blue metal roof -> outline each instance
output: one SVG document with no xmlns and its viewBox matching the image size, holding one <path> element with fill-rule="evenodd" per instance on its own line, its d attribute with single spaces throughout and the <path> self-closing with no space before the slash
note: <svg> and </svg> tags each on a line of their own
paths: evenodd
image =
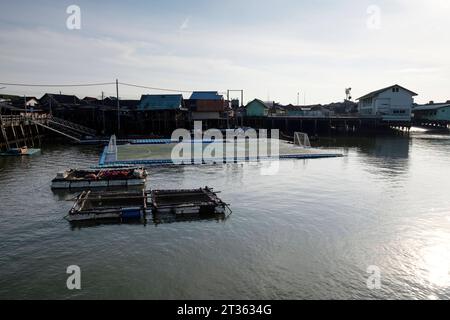
<svg viewBox="0 0 450 320">
<path fill-rule="evenodd" d="M 216 91 L 197 91 L 193 92 L 190 98 L 192 100 L 221 100 L 223 99 L 223 95 L 218 95 L 220 94 Z"/>
<path fill-rule="evenodd" d="M 183 96 L 180 94 L 170 94 L 166 95 L 142 95 L 140 102 L 138 106 L 138 110 L 173 110 L 180 109 L 182 106 Z"/>
</svg>

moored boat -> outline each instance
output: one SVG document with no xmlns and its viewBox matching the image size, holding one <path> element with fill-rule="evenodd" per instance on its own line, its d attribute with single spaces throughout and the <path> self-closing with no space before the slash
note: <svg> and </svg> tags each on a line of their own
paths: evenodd
<svg viewBox="0 0 450 320">
<path fill-rule="evenodd" d="M 91 169 L 70 169 L 60 173 L 53 179 L 51 185 L 52 189 L 71 189 L 86 188 L 84 189 L 95 188 L 122 187 L 144 186 L 145 185 L 148 174 L 144 168 L 130 167 L 128 168 L 113 168 Z"/>
</svg>

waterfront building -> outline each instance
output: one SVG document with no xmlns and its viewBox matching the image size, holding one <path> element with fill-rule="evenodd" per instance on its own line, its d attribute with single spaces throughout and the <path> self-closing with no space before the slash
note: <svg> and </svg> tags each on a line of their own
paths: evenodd
<svg viewBox="0 0 450 320">
<path fill-rule="evenodd" d="M 80 103 L 80 102 L 79 98 L 74 95 L 54 94 L 49 93 L 45 93 L 39 100 L 39 103 L 42 109 L 43 109 L 50 112 L 54 111 L 57 108 L 63 108 L 67 106 L 78 104 Z"/>
<path fill-rule="evenodd" d="M 205 127 L 211 127 L 222 128 L 226 127 L 232 112 L 229 101 L 225 100 L 223 96 L 216 91 L 197 91 L 192 93 L 189 99 L 185 100 L 185 103 L 190 113 L 190 121 L 204 121 Z"/>
<path fill-rule="evenodd" d="M 363 96 L 358 99 L 359 103 L 358 107 L 360 115 L 365 116 L 379 116 L 386 121 L 410 121 L 412 108 L 414 101 L 414 97 L 418 95 L 414 92 L 398 85 L 394 85 L 389 87 L 374 91 Z"/>
<path fill-rule="evenodd" d="M 246 116 L 249 117 L 266 117 L 269 115 L 270 111 L 270 107 L 267 103 L 263 101 L 258 99 L 254 99 L 245 106 L 246 112 Z"/>
<path fill-rule="evenodd" d="M 274 101 L 267 101 L 266 100 L 265 105 L 269 106 L 269 111 L 268 115 L 271 116 L 282 116 L 286 115 L 286 111 L 285 106 L 281 105 L 281 104 Z"/>
<path fill-rule="evenodd" d="M 99 100 L 97 98 L 93 97 L 86 96 L 86 97 L 81 100 L 87 103 L 97 103 Z"/>
<path fill-rule="evenodd" d="M 187 110 L 184 106 L 183 96 L 180 94 L 166 94 L 162 95 L 142 95 L 139 103 L 137 107 L 137 111 L 185 111 Z"/>
<path fill-rule="evenodd" d="M 326 108 L 321 105 L 301 106 L 295 106 L 291 104 L 290 105 L 284 106 L 285 114 L 286 116 L 299 117 L 321 118 L 330 116 L 333 114 L 330 110 Z"/>
<path fill-rule="evenodd" d="M 140 125 L 142 129 L 148 128 L 155 132 L 159 132 L 166 133 L 170 132 L 176 128 L 185 126 L 184 122 L 187 118 L 188 110 L 185 105 L 183 97 L 181 94 L 157 94 L 153 95 L 142 95 L 140 101 L 137 106 L 137 121 Z"/>
<path fill-rule="evenodd" d="M 419 120 L 450 122 L 450 100 L 445 103 L 437 103 L 431 102 L 428 104 L 418 105 L 413 108 L 414 119 Z"/>
<path fill-rule="evenodd" d="M 38 107 L 39 103 L 39 101 L 36 97 L 32 96 L 7 95 L 0 95 L 0 101 L 2 101 L 7 104 L 9 104 L 14 107 L 23 109 L 25 108 L 30 109 Z"/>
</svg>

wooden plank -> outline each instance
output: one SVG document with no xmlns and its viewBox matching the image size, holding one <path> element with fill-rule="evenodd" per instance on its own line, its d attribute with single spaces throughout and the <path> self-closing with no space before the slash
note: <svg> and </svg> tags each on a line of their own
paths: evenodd
<svg viewBox="0 0 450 320">
<path fill-rule="evenodd" d="M 60 131 L 45 125 L 41 123 L 35 122 L 35 124 L 36 124 L 47 129 L 55 132 L 76 141 L 77 142 L 81 142 L 81 140 L 75 137 L 69 135 Z"/>
<path fill-rule="evenodd" d="M 78 203 L 80 199 L 85 193 L 85 191 L 83 191 L 77 198 L 70 211 L 68 212 L 74 212 L 75 208 Z"/>
</svg>

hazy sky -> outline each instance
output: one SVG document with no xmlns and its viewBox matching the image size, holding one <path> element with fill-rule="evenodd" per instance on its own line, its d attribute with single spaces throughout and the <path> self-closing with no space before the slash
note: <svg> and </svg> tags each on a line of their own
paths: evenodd
<svg viewBox="0 0 450 320">
<path fill-rule="evenodd" d="M 120 81 L 148 86 L 187 90 L 208 90 L 245 89 L 245 101 L 255 98 L 275 100 L 284 103 L 296 103 L 298 90 L 307 104 L 324 103 L 343 100 L 345 87 L 352 87 L 354 98 L 376 89 L 397 83 L 418 93 L 417 102 L 450 100 L 450 0 L 393 0 L 379 1 L 351 0 L 345 1 L 327 0 L 307 1 L 297 0 L 259 1 L 255 0 L 125 1 L 1 1 L 0 18 L 0 82 L 35 83 L 83 83 Z M 89 88 L 28 88 L 8 87 L 0 92 L 7 93 L 40 95 L 49 91 L 86 96 L 100 96 L 102 90 L 108 95 L 116 95 L 114 86 Z M 81 30 L 70 30 L 66 27 L 67 7 L 74 4 L 81 8 Z M 120 87 L 121 98 L 139 98 L 142 93 L 159 93 L 149 90 Z"/>
</svg>

